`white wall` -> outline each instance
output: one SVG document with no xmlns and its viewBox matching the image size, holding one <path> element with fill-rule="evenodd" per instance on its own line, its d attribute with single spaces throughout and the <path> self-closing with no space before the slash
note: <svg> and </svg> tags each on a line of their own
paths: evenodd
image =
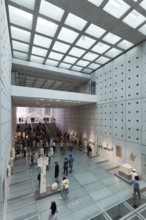
<svg viewBox="0 0 146 220">
<path fill-rule="evenodd" d="M 58 128 L 62 131 L 62 133 L 68 132 L 70 131 L 75 133 L 79 139 L 81 138 L 85 147 L 86 147 L 88 141 L 93 142 L 95 142 L 95 146 L 93 143 L 92 146 L 95 154 L 96 148 L 95 150 L 96 142 L 96 104 L 88 104 L 90 105 L 86 105 L 78 107 L 62 109 L 53 109 L 53 114 L 55 118 L 56 116 L 56 120 Z"/>
<path fill-rule="evenodd" d="M 11 146 L 11 128 L 12 130 L 11 123 L 11 54 L 9 37 L 5 7 L 5 2 L 6 1 L 2 0 L 0 2 L 0 128 L 1 126 L 0 133 L 0 196 L 0 203 L 2 206 L 3 196 L 2 184 L 6 173 L 6 169 L 9 158 Z M 2 216 L 2 218 L 0 219 L 4 219 Z"/>
<path fill-rule="evenodd" d="M 99 153 L 106 158 L 111 160 L 116 163 L 120 164 L 125 162 L 130 164 L 138 170 L 138 172 L 144 174 L 145 171 L 144 166 L 146 166 L 146 98 L 146 42 L 129 51 L 106 65 L 102 68 L 96 71 L 97 93 L 97 131 L 98 141 L 105 146 L 108 144 L 109 147 L 113 147 L 113 151 L 109 151 L 99 148 Z M 116 145 L 122 146 L 122 158 L 116 156 Z M 131 152 L 136 157 L 134 161 L 130 156 Z M 143 161 L 140 159 L 143 158 Z"/>
</svg>

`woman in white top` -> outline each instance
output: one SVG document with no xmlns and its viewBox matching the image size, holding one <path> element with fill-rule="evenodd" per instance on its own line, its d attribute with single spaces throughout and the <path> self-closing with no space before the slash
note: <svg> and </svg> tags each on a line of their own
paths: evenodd
<svg viewBox="0 0 146 220">
<path fill-rule="evenodd" d="M 48 215 L 48 220 L 57 220 L 58 218 L 58 213 L 56 203 L 53 201 L 51 204 Z"/>
</svg>

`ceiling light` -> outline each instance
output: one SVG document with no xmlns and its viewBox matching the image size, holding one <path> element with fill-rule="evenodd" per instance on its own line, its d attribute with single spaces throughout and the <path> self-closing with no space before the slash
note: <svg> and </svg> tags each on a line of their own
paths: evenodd
<svg viewBox="0 0 146 220">
<path fill-rule="evenodd" d="M 110 48 L 110 46 L 102 43 L 100 42 L 96 44 L 91 50 L 96 52 L 100 54 L 104 53 L 104 52 Z"/>
<path fill-rule="evenodd" d="M 109 61 L 110 59 L 106 57 L 101 56 L 101 57 L 96 60 L 97 63 L 102 64 L 103 64 Z"/>
<path fill-rule="evenodd" d="M 99 55 L 96 54 L 91 52 L 88 52 L 88 53 L 84 55 L 83 59 L 88 59 L 86 60 L 92 61 L 96 59 Z"/>
<path fill-rule="evenodd" d="M 55 34 L 57 30 L 58 26 L 58 25 L 54 23 L 39 17 L 38 16 L 37 22 L 36 31 L 43 34 L 53 37 L 54 37 Z"/>
<path fill-rule="evenodd" d="M 9 13 L 10 19 L 10 23 L 15 24 L 19 26 L 24 27 L 30 29 L 32 28 L 32 21 L 33 15 L 23 10 L 21 10 L 17 8 L 10 5 L 8 6 L 9 8 Z"/>
<path fill-rule="evenodd" d="M 56 67 L 57 66 L 59 62 L 57 61 L 52 60 L 48 59 L 47 58 L 46 65 L 55 66 Z"/>
<path fill-rule="evenodd" d="M 43 63 L 44 59 L 44 58 L 32 55 L 31 56 L 30 61 L 36 62 L 39 63 Z"/>
<path fill-rule="evenodd" d="M 122 51 L 115 48 L 113 48 L 109 50 L 105 55 L 109 56 L 109 57 L 113 58 L 120 54 L 121 52 L 122 54 Z"/>
<path fill-rule="evenodd" d="M 74 47 L 70 50 L 69 54 L 77 57 L 81 57 L 86 51 L 87 50 L 80 49 L 76 47 Z"/>
<path fill-rule="evenodd" d="M 61 21 L 62 17 L 64 13 L 64 10 L 63 9 L 56 6 L 52 4 L 47 1 L 43 0 L 41 0 L 41 3 L 39 13 L 51 18 L 58 21 Z"/>
<path fill-rule="evenodd" d="M 135 45 L 130 42 L 126 40 L 121 41 L 119 44 L 116 45 L 122 49 L 125 49 L 126 50 L 133 46 L 133 45 Z"/>
<path fill-rule="evenodd" d="M 146 24 L 144 24 L 140 29 L 139 27 L 138 31 L 145 35 L 146 35 Z"/>
<path fill-rule="evenodd" d="M 134 10 L 128 14 L 122 21 L 129 25 L 130 26 L 134 28 L 135 28 L 145 21 L 146 19 L 144 16 L 137 11 L 135 10 Z"/>
<path fill-rule="evenodd" d="M 90 26 L 86 29 L 85 33 L 86 33 L 93 36 L 97 38 L 99 38 L 107 31 L 103 29 L 98 26 L 94 25 L 95 24 L 90 24 Z"/>
<path fill-rule="evenodd" d="M 27 43 L 31 42 L 30 41 L 30 32 L 23 30 L 19 28 L 13 27 L 15 26 L 10 26 L 11 28 L 11 35 L 13 39 L 15 39 L 23 41 Z"/>
<path fill-rule="evenodd" d="M 34 54 L 45 57 L 47 53 L 47 50 L 37 47 L 33 46 L 32 49 L 32 54 Z"/>
<path fill-rule="evenodd" d="M 96 41 L 93 39 L 86 36 L 84 41 L 83 39 L 82 41 L 82 37 L 79 37 L 81 38 L 77 41 L 76 45 L 84 48 L 89 49 Z"/>
<path fill-rule="evenodd" d="M 114 34 L 110 33 L 109 33 L 102 39 L 105 41 L 111 44 L 115 44 L 116 43 L 120 40 L 121 40 L 121 37 L 118 36 Z"/>
<path fill-rule="evenodd" d="M 38 46 L 44 47 L 48 49 L 50 47 L 52 40 L 49 38 L 44 37 L 40 35 L 35 34 L 34 39 L 33 45 L 34 44 Z"/>
<path fill-rule="evenodd" d="M 80 60 L 75 64 L 77 65 L 85 67 L 86 66 L 90 63 L 89 61 L 81 60 Z"/>
<path fill-rule="evenodd" d="M 64 43 L 58 42 L 60 41 L 55 41 L 55 42 L 52 49 L 53 50 L 60 52 L 66 53 L 67 51 L 70 47 L 70 45 Z"/>
<path fill-rule="evenodd" d="M 28 53 L 29 47 L 29 45 L 27 44 L 16 41 L 12 40 L 12 46 L 14 50 L 17 50 Z"/>
<path fill-rule="evenodd" d="M 78 35 L 78 33 L 71 30 L 67 28 L 62 27 L 62 28 L 58 36 L 58 40 L 59 39 L 66 42 L 73 43 L 77 37 Z"/>
<path fill-rule="evenodd" d="M 77 58 L 69 56 L 66 56 L 63 61 L 69 63 L 73 64 L 74 63 L 77 61 Z"/>
<path fill-rule="evenodd" d="M 63 57 L 65 55 L 51 51 L 49 55 L 49 58 L 53 59 L 58 60 L 60 61 Z"/>
<path fill-rule="evenodd" d="M 103 9 L 104 10 L 113 16 L 114 16 L 119 19 L 130 7 L 129 5 L 122 0 L 109 0 L 108 2 Z"/>
<path fill-rule="evenodd" d="M 87 21 L 71 13 L 69 13 L 65 21 L 65 24 L 74 28 L 81 31 L 87 23 Z"/>
</svg>

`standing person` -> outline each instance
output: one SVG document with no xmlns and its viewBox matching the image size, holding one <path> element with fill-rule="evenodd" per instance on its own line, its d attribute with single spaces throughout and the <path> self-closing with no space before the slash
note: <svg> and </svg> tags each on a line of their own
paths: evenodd
<svg viewBox="0 0 146 220">
<path fill-rule="evenodd" d="M 87 145 L 87 156 L 89 156 L 90 148 L 89 142 Z"/>
<path fill-rule="evenodd" d="M 134 168 L 131 173 L 132 181 L 132 183 L 135 179 L 135 176 L 138 176 L 138 174 Z"/>
<path fill-rule="evenodd" d="M 37 178 L 39 182 L 39 189 L 40 187 L 40 183 L 41 177 L 40 170 L 37 177 Z"/>
<path fill-rule="evenodd" d="M 35 160 L 34 157 L 34 152 L 31 156 L 30 161 L 30 168 L 31 170 L 33 166 L 34 169 L 34 164 Z"/>
<path fill-rule="evenodd" d="M 139 176 L 135 176 L 135 180 L 133 182 L 133 207 L 136 208 L 137 208 L 138 204 L 137 199 L 137 194 L 140 201 L 141 199 L 140 187 L 139 180 Z"/>
<path fill-rule="evenodd" d="M 55 172 L 54 177 L 56 182 L 58 182 L 59 174 L 59 166 L 58 162 L 55 162 Z"/>
<path fill-rule="evenodd" d="M 69 171 L 71 174 L 73 167 L 74 159 L 72 155 L 70 154 L 68 161 L 69 165 Z"/>
<path fill-rule="evenodd" d="M 48 215 L 48 220 L 57 220 L 58 219 L 57 215 L 58 216 L 57 206 L 54 200 L 51 204 Z"/>
<path fill-rule="evenodd" d="M 63 170 L 64 168 L 63 174 L 67 176 L 68 174 L 68 159 L 66 158 L 64 159 Z"/>
<path fill-rule="evenodd" d="M 66 194 L 69 194 L 69 181 L 64 175 L 62 182 L 62 186 L 61 197 L 58 198 L 62 199 L 64 198 L 68 195 Z"/>
</svg>

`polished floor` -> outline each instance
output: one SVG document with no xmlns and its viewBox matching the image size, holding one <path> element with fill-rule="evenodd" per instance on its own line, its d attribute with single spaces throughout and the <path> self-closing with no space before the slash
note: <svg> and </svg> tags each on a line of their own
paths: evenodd
<svg viewBox="0 0 146 220">
<path fill-rule="evenodd" d="M 98 156 L 94 156 L 93 158 L 88 158 L 85 152 L 81 152 L 75 149 L 72 153 L 75 159 L 73 173 L 68 175 L 70 183 L 70 192 L 67 198 L 64 200 L 59 200 L 59 194 L 37 201 L 35 199 L 35 190 L 38 189 L 38 182 L 37 177 L 38 171 L 37 167 L 31 170 L 29 168 L 28 160 L 15 161 L 14 173 L 11 177 L 11 183 L 9 191 L 8 205 L 7 216 L 7 220 L 21 220 L 25 219 L 34 220 L 48 220 L 48 211 L 51 201 L 56 201 L 58 209 L 58 220 L 69 220 L 110 219 L 120 219 L 121 214 L 118 214 L 112 218 L 112 214 L 111 208 L 130 200 L 133 190 L 132 185 L 128 185 L 113 174 L 119 171 L 117 165 Z M 60 168 L 60 179 L 62 178 L 63 164 L 64 156 L 58 151 L 52 159 L 50 169 L 47 173 L 47 185 L 52 185 L 54 178 L 54 162 L 58 161 Z M 142 202 L 137 209 L 132 208 L 127 202 L 125 203 L 128 208 L 128 212 L 134 216 L 139 216 L 128 219 L 143 219 L 141 214 L 143 209 L 145 214 L 146 204 L 145 202 L 146 194 L 145 190 L 142 195 Z M 142 188 L 146 187 L 146 181 L 142 180 L 140 182 L 141 189 Z M 65 156 L 69 156 L 70 152 L 68 150 Z M 106 215 L 106 219 L 102 217 Z M 95 216 L 100 216 L 99 218 Z"/>
</svg>

